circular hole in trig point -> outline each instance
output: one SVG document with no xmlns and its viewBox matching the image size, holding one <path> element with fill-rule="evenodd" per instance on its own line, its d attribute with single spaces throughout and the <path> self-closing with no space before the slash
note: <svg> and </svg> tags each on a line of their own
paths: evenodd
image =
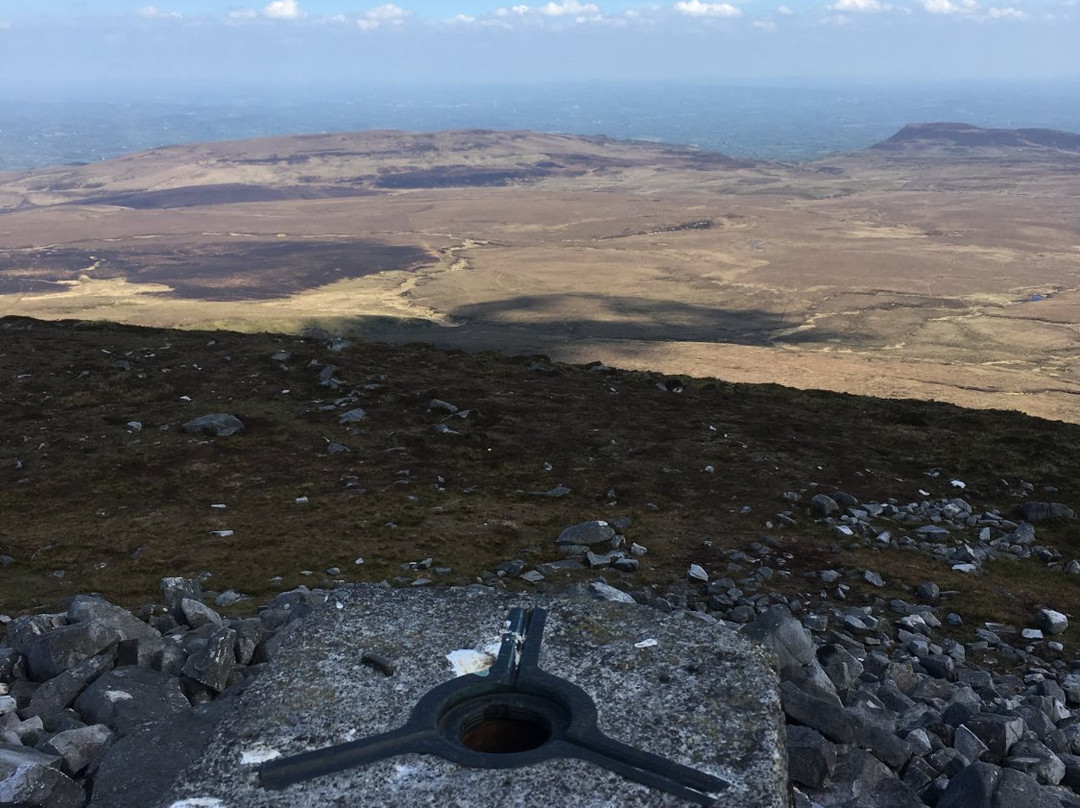
<svg viewBox="0 0 1080 808">
<path fill-rule="evenodd" d="M 537 749 L 551 738 L 551 724 L 541 715 L 509 705 L 489 705 L 481 713 L 462 722 L 460 740 L 465 747 L 477 752 L 491 754 L 512 754 Z"/>
</svg>

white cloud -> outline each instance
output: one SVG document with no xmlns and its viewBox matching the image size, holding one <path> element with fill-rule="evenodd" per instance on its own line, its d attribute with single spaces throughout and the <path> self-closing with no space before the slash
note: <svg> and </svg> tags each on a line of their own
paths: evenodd
<svg viewBox="0 0 1080 808">
<path fill-rule="evenodd" d="M 582 3 L 577 0 L 564 0 L 564 2 L 549 2 L 544 6 L 537 9 L 541 14 L 548 16 L 559 16 L 579 14 L 596 14 L 600 13 L 600 9 L 595 3 Z"/>
<path fill-rule="evenodd" d="M 782 5 L 777 8 L 777 13 L 786 16 L 790 16 L 795 14 L 795 11 L 786 5 Z"/>
<path fill-rule="evenodd" d="M 246 20 L 258 17 L 258 12 L 253 9 L 243 9 L 229 12 L 228 17 L 234 20 Z"/>
<path fill-rule="evenodd" d="M 742 10 L 729 3 L 721 3 L 703 2 L 699 0 L 687 0 L 675 3 L 674 7 L 677 12 L 690 16 L 713 17 L 723 17 L 732 18 L 742 16 Z"/>
<path fill-rule="evenodd" d="M 413 16 L 412 12 L 394 4 L 390 3 L 372 8 L 365 12 L 362 18 L 357 20 L 357 26 L 362 30 L 374 30 L 384 25 L 397 26 L 403 25 L 405 21 Z"/>
<path fill-rule="evenodd" d="M 163 11 L 154 6 L 145 6 L 137 10 L 136 15 L 145 19 L 181 19 L 183 15 L 177 12 L 169 12 Z"/>
<path fill-rule="evenodd" d="M 757 28 L 769 32 L 773 32 L 777 30 L 777 26 L 775 22 L 771 20 L 764 19 L 762 20 L 753 21 L 752 25 Z"/>
<path fill-rule="evenodd" d="M 1027 18 L 1026 12 L 1011 7 L 1003 8 L 999 8 L 995 7 L 988 10 L 989 16 L 994 19 L 1013 19 L 1022 20 Z"/>
<path fill-rule="evenodd" d="M 953 0 L 922 0 L 922 6 L 927 12 L 935 14 L 968 14 L 972 13 L 978 9 L 978 3 L 974 0 L 958 0 L 958 2 L 953 2 Z"/>
<path fill-rule="evenodd" d="M 889 4 L 880 2 L 880 0 L 838 0 L 828 8 L 838 12 L 859 12 L 863 13 L 888 11 L 892 6 Z"/>
<path fill-rule="evenodd" d="M 388 21 L 403 20 L 412 14 L 401 7 L 391 3 L 382 5 L 371 9 L 364 14 L 367 19 L 382 21 Z"/>
<path fill-rule="evenodd" d="M 272 0 L 263 10 L 263 14 L 268 17 L 274 19 L 298 19 L 304 14 L 299 7 L 297 0 Z"/>
</svg>

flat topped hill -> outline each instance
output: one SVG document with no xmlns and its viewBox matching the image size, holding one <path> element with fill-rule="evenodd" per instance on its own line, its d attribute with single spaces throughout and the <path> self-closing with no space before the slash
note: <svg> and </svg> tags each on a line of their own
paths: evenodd
<svg viewBox="0 0 1080 808">
<path fill-rule="evenodd" d="M 1056 153 L 1062 156 L 1080 157 L 1080 134 L 1048 129 L 1013 129 L 983 128 L 963 123 L 943 122 L 909 124 L 887 140 L 874 144 L 871 149 L 883 151 L 902 151 L 915 152 L 942 148 L 949 149 L 954 156 L 998 150 L 1004 155 L 1013 156 L 1018 152 L 1036 152 L 1032 156 L 1051 156 L 1047 153 Z"/>
<path fill-rule="evenodd" d="M 547 178 L 580 177 L 596 171 L 665 167 L 669 169 L 736 168 L 755 164 L 694 148 L 586 137 L 511 131 L 460 130 L 431 133 L 384 131 L 289 136 L 164 147 L 99 163 L 37 170 L 0 183 L 0 204 L 24 206 L 76 202 L 134 208 L 168 208 L 233 203 L 349 197 L 380 189 L 498 186 Z"/>
<path fill-rule="evenodd" d="M 925 124 L 902 129 L 894 144 L 804 164 L 745 161 L 688 147 L 527 132 L 345 133 L 167 147 L 92 165 L 66 166 L 0 177 L 0 313 L 46 318 L 107 319 L 133 324 L 297 333 L 308 324 L 391 342 L 425 341 L 451 348 L 545 354 L 564 360 L 881 396 L 945 400 L 965 406 L 1007 408 L 1080 423 L 1080 253 L 1080 173 L 1068 133 L 984 130 L 959 124 Z"/>
</svg>

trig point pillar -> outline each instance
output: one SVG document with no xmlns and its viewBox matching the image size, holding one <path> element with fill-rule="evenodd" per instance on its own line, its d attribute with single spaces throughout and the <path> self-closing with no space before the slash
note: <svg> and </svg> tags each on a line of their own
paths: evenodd
<svg viewBox="0 0 1080 808">
<path fill-rule="evenodd" d="M 726 628 L 680 614 L 665 615 L 644 607 L 598 601 L 498 594 L 483 589 L 401 590 L 362 586 L 334 592 L 327 605 L 299 624 L 266 671 L 239 699 L 222 721 L 201 760 L 181 776 L 161 804 L 170 808 L 313 808 L 332 806 L 586 808 L 653 808 L 702 805 L 729 808 L 783 808 L 788 802 L 782 714 L 776 676 L 766 652 Z"/>
</svg>

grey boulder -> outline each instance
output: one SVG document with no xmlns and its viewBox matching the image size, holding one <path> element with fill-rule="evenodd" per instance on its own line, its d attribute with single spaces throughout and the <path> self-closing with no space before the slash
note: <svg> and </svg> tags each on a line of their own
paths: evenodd
<svg viewBox="0 0 1080 808">
<path fill-rule="evenodd" d="M 607 522 L 597 520 L 583 523 L 569 527 L 562 531 L 555 541 L 560 545 L 574 545 L 591 546 L 611 541 L 617 533 Z"/>
<path fill-rule="evenodd" d="M 937 804 L 937 808 L 1061 808 L 1061 803 L 1048 791 L 1038 784 L 1035 779 L 1018 771 L 1003 769 L 990 764 L 978 762 L 967 767 L 952 778 Z"/>
<path fill-rule="evenodd" d="M 244 431 L 245 426 L 241 420 L 235 416 L 223 413 L 215 413 L 198 417 L 185 423 L 183 427 L 185 431 L 191 434 L 200 435 L 204 434 L 219 437 L 227 437 Z"/>
<path fill-rule="evenodd" d="M 154 670 L 136 667 L 120 667 L 101 675 L 75 702 L 75 709 L 89 722 L 107 725 L 120 735 L 126 734 L 138 726 L 150 722 L 167 721 L 190 711 L 189 703 L 183 694 L 176 678 Z"/>
</svg>

